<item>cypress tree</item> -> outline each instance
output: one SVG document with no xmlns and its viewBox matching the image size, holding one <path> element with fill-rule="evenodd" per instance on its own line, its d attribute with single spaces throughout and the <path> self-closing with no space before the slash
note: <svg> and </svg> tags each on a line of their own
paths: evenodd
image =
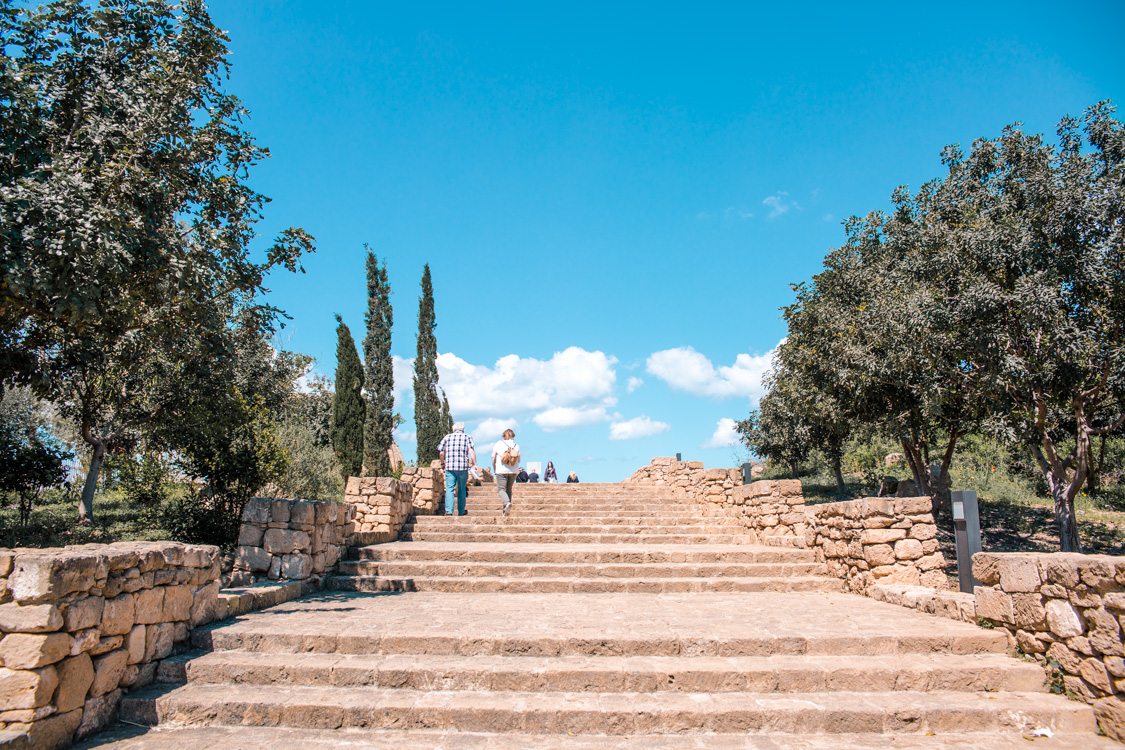
<svg viewBox="0 0 1125 750">
<path fill-rule="evenodd" d="M 443 390 L 441 397 L 442 402 L 440 415 L 441 433 L 442 435 L 451 433 L 453 429 L 453 425 L 454 421 L 450 411 L 449 402 Z"/>
<path fill-rule="evenodd" d="M 415 400 L 415 422 L 417 437 L 417 458 L 419 466 L 425 466 L 438 458 L 437 446 L 444 434 L 442 419 L 441 403 L 438 396 L 437 347 L 435 334 L 436 322 L 430 267 L 426 263 L 421 283 L 422 293 L 419 302 L 417 348 L 414 369 L 413 389 Z"/>
<path fill-rule="evenodd" d="M 364 427 L 366 408 L 363 396 L 364 377 L 363 368 L 353 338 L 347 325 L 343 323 L 341 316 L 337 314 L 337 366 L 335 376 L 335 390 L 332 401 L 332 416 L 331 441 L 344 481 L 350 476 L 361 476 L 363 455 Z"/>
<path fill-rule="evenodd" d="M 364 468 L 368 476 L 391 476 L 392 470 L 388 454 L 392 442 L 394 397 L 393 392 L 393 366 L 391 354 L 391 334 L 393 315 L 389 298 L 390 290 L 385 263 L 380 265 L 372 251 L 368 248 L 366 265 L 368 297 L 368 307 L 365 317 L 367 330 L 364 342 L 366 414 L 364 432 Z"/>
</svg>

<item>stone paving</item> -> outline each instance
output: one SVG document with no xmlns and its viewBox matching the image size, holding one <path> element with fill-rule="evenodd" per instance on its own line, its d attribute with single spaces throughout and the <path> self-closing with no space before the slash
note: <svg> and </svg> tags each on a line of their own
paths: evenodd
<svg viewBox="0 0 1125 750">
<path fill-rule="evenodd" d="M 125 698 L 121 718 L 152 729 L 124 725 L 86 746 L 124 749 L 237 747 L 502 748 L 767 748 L 781 750 L 845 750 L 864 747 L 939 748 L 1105 748 L 1117 745 L 1097 735 L 1090 707 L 1046 692 L 1040 667 L 1007 656 L 1004 634 L 843 593 L 811 563 L 806 550 L 671 542 L 680 523 L 661 523 L 662 508 L 682 519 L 692 511 L 663 496 L 645 506 L 644 487 L 603 492 L 589 486 L 580 491 L 536 487 L 523 510 L 555 524 L 597 528 L 619 502 L 668 535 L 659 542 L 496 543 L 490 524 L 520 536 L 520 522 L 505 524 L 479 491 L 470 507 L 494 524 L 435 519 L 461 537 L 457 541 L 401 542 L 355 549 L 341 579 L 402 582 L 404 593 L 328 591 L 195 632 L 192 640 L 199 651 L 164 662 L 159 675 L 167 683 Z M 630 593 L 554 593 L 546 581 L 819 579 L 824 586 L 813 591 Z M 468 585 L 445 591 L 410 591 L 410 582 L 428 578 L 463 580 Z M 525 593 L 479 591 L 474 581 L 534 582 Z"/>
</svg>

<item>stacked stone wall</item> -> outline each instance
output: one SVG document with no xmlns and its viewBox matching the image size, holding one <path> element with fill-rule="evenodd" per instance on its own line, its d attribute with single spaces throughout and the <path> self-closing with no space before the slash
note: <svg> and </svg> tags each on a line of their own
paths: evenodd
<svg viewBox="0 0 1125 750">
<path fill-rule="evenodd" d="M 444 472 L 439 461 L 434 460 L 429 467 L 419 467 L 407 466 L 403 469 L 401 480 L 411 485 L 413 511 L 414 515 L 432 515 L 436 514 L 443 501 L 444 485 Z"/>
<path fill-rule="evenodd" d="M 350 477 L 346 486 L 345 501 L 354 508 L 354 525 L 349 544 L 370 544 L 394 541 L 406 520 L 415 512 L 414 499 L 415 488 L 410 482 L 383 477 Z"/>
<path fill-rule="evenodd" d="M 192 629 L 213 619 L 219 589 L 220 559 L 218 547 L 164 542 L 132 542 L 45 549 L 0 549 L 0 730 L 29 736 L 25 744 L 38 748 L 60 747 L 100 729 L 114 719 L 123 690 L 153 681 L 158 661 L 170 655 L 176 645 L 187 642 Z"/>
<path fill-rule="evenodd" d="M 345 551 L 348 538 L 352 531 L 356 507 L 348 503 L 331 501 L 312 501 L 254 498 L 244 508 L 234 567 L 229 584 L 234 587 L 251 585 L 260 580 L 285 581 L 298 581 L 321 576 L 334 567 Z"/>
<path fill-rule="evenodd" d="M 943 569 L 945 562 L 936 538 L 937 530 L 931 511 L 930 498 L 869 498 L 810 506 L 807 513 L 810 521 L 806 536 L 808 546 L 815 550 L 817 562 L 825 562 L 830 574 L 844 579 L 850 591 L 866 594 L 874 584 L 896 584 L 919 585 L 940 589 L 947 587 Z"/>
<path fill-rule="evenodd" d="M 758 543 L 803 548 L 807 545 L 808 520 L 800 480 L 760 480 L 747 485 L 736 485 L 729 493 L 730 502 L 742 520 L 744 526 L 752 531 Z"/>
<path fill-rule="evenodd" d="M 1125 647 L 1121 630 L 1125 627 L 1125 557 L 1068 553 L 977 553 L 973 559 L 973 576 L 982 584 L 975 589 L 977 616 L 1007 630 L 1013 647 L 1042 660 L 1067 692 L 1093 704 L 1103 730 L 1117 739 L 1125 740 Z"/>
</svg>

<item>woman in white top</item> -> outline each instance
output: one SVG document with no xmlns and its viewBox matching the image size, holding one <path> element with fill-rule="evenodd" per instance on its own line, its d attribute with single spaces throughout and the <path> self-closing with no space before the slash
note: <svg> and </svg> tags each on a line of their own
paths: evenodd
<svg viewBox="0 0 1125 750">
<path fill-rule="evenodd" d="M 494 447 L 491 456 L 493 471 L 496 481 L 497 489 L 503 503 L 503 515 L 508 516 L 512 498 L 512 491 L 519 471 L 520 453 L 519 445 L 514 442 L 514 430 L 506 429 L 503 433 L 502 440 L 498 441 Z"/>
</svg>

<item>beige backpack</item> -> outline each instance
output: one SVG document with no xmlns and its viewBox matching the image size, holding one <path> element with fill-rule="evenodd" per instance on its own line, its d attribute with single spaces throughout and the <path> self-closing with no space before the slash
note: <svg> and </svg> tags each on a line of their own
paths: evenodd
<svg viewBox="0 0 1125 750">
<path fill-rule="evenodd" d="M 501 462 L 506 465 L 510 466 L 514 466 L 518 464 L 520 459 L 520 454 L 517 446 L 514 443 L 512 446 L 508 446 L 501 455 Z"/>
</svg>

